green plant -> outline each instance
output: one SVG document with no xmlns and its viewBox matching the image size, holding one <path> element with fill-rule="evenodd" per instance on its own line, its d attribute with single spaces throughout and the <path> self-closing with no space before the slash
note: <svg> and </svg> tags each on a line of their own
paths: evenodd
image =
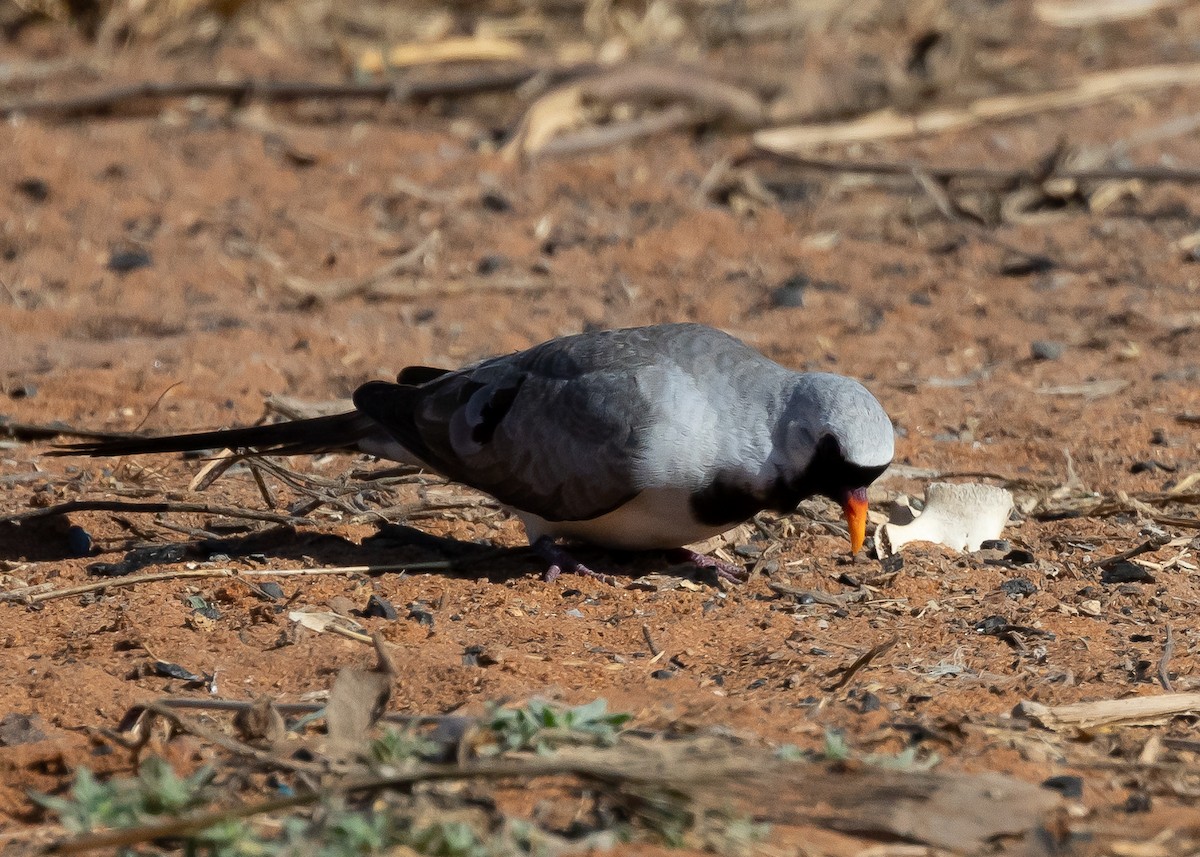
<svg viewBox="0 0 1200 857">
<path fill-rule="evenodd" d="M 501 742 L 495 752 L 532 749 L 540 753 L 548 753 L 557 742 L 583 740 L 601 746 L 611 746 L 616 742 L 621 726 L 631 718 L 629 714 L 608 712 L 606 699 L 601 698 L 589 703 L 565 710 L 543 700 L 533 699 L 523 708 L 493 710 L 488 725 Z"/>
<path fill-rule="evenodd" d="M 440 749 L 437 743 L 417 734 L 410 729 L 388 729 L 378 738 L 369 743 L 368 758 L 379 765 L 395 767 L 411 762 L 435 757 Z"/>
<path fill-rule="evenodd" d="M 136 778 L 118 779 L 100 783 L 87 767 L 78 770 L 68 798 L 39 794 L 31 795 L 34 801 L 57 814 L 66 828 L 73 833 L 89 832 L 97 828 L 123 828 L 137 826 L 156 816 L 174 815 L 207 803 L 213 796 L 211 785 L 216 773 L 211 767 L 203 767 L 188 777 L 179 777 L 167 762 L 157 757 L 150 757 L 143 762 Z"/>
<path fill-rule="evenodd" d="M 843 761 L 856 760 L 871 766 L 886 769 L 908 771 L 928 771 L 941 762 L 940 757 L 936 753 L 922 754 L 917 746 L 910 746 L 893 755 L 860 752 L 851 747 L 843 733 L 838 730 L 826 729 L 824 736 L 824 746 L 820 758 L 827 761 Z M 780 758 L 784 758 L 783 752 L 786 747 L 777 752 Z M 794 759 L 794 755 L 788 754 Z"/>
</svg>

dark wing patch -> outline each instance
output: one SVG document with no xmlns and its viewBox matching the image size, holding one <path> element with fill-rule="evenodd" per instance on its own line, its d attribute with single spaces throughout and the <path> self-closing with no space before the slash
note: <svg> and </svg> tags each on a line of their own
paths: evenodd
<svg viewBox="0 0 1200 857">
<path fill-rule="evenodd" d="M 586 520 L 608 512 L 635 496 L 640 488 L 633 473 L 640 425 L 649 407 L 637 397 L 630 380 L 619 373 L 586 371 L 569 378 L 545 376 L 517 356 L 489 361 L 448 374 L 418 387 L 375 382 L 363 385 L 354 394 L 354 403 L 421 460 L 448 478 L 489 493 L 503 503 L 550 520 Z"/>
<path fill-rule="evenodd" d="M 471 437 L 474 442 L 481 445 L 490 443 L 493 439 L 497 429 L 513 404 L 520 389 L 520 384 L 492 389 L 488 398 L 482 406 L 478 421 L 472 426 Z"/>
</svg>

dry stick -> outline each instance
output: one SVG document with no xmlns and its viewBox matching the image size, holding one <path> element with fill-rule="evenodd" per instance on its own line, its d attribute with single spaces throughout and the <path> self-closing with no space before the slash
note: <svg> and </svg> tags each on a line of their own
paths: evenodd
<svg viewBox="0 0 1200 857">
<path fill-rule="evenodd" d="M 188 697 L 165 697 L 154 701 L 154 705 L 175 709 L 230 712 L 238 713 L 247 711 L 257 703 L 251 700 L 205 699 Z M 415 724 L 463 721 L 463 715 L 413 715 L 394 712 L 385 712 L 380 719 L 385 722 L 401 724 Z M 324 703 L 290 703 L 272 701 L 273 707 L 285 716 L 313 714 L 325 710 Z M 126 731 L 132 726 L 126 725 L 136 720 L 147 708 L 147 703 L 133 705 L 122 718 L 117 730 Z"/>
<path fill-rule="evenodd" d="M 1200 63 L 1145 66 L 1091 74 L 1078 78 L 1071 87 L 1040 93 L 992 96 L 979 99 L 963 107 L 942 107 L 914 114 L 903 114 L 890 107 L 843 123 L 825 124 L 814 123 L 763 130 L 754 134 L 754 144 L 766 150 L 776 152 L 802 151 L 817 145 L 835 144 L 915 137 L 927 134 L 959 131 L 990 122 L 1017 118 L 1043 112 L 1081 107 L 1128 93 L 1200 84 Z"/>
<path fill-rule="evenodd" d="M 1169 663 L 1175 649 L 1175 638 L 1171 627 L 1168 622 L 1165 627 L 1165 640 L 1162 653 L 1157 666 L 1157 675 L 1161 686 L 1168 692 L 1174 692 L 1169 675 Z"/>
<path fill-rule="evenodd" d="M 749 153 L 736 161 L 734 165 L 742 165 L 754 159 L 764 157 L 783 161 L 801 168 L 823 172 L 889 176 L 917 179 L 914 171 L 939 181 L 970 179 L 1005 185 L 1044 181 L 1054 178 L 1080 181 L 1139 180 L 1157 182 L 1172 182 L 1184 184 L 1200 183 L 1200 169 L 1177 169 L 1153 165 L 1124 168 L 1096 168 L 1088 169 L 1054 168 L 1048 171 L 1030 168 L 999 168 L 973 165 L 953 166 L 916 165 L 911 162 L 833 160 L 816 158 L 785 152 L 762 151 Z"/>
<path fill-rule="evenodd" d="M 880 655 L 891 649 L 898 642 L 899 636 L 895 635 L 889 639 L 873 647 L 844 669 L 842 676 L 826 690 L 829 692 L 836 691 L 847 684 L 855 675 Z"/>
<path fill-rule="evenodd" d="M 293 524 L 310 523 L 307 519 L 265 511 L 259 511 L 214 504 L 170 501 L 166 502 L 141 502 L 94 500 L 76 500 L 34 510 L 0 517 L 0 523 L 19 523 L 30 520 L 67 514 L 74 512 L 100 511 L 152 513 L 179 512 L 184 513 L 203 513 L 235 518 L 265 521 L 278 524 Z"/>
<path fill-rule="evenodd" d="M 251 577 L 270 577 L 371 574 L 431 570 L 453 570 L 464 565 L 466 560 L 453 561 L 432 561 L 417 563 L 330 567 L 314 567 L 295 569 L 257 569 L 209 568 L 183 569 L 166 572 L 156 572 L 140 575 L 112 578 L 57 590 L 30 593 L 31 587 L 0 593 L 0 601 L 21 600 L 31 604 L 109 589 L 127 588 L 141 584 L 176 579 L 228 578 Z M 491 554 L 472 558 L 478 560 L 487 558 Z"/>
<path fill-rule="evenodd" d="M 662 650 L 658 648 L 653 639 L 648 624 L 643 623 L 641 629 L 643 636 L 652 656 L 656 658 L 662 654 Z"/>
<path fill-rule="evenodd" d="M 836 607 L 844 607 L 846 603 L 845 598 L 820 590 L 805 590 L 774 582 L 768 582 L 767 585 L 770 590 L 780 595 L 790 596 L 797 599 L 810 598 L 813 602 Z"/>
<path fill-rule="evenodd" d="M 1031 260 L 1042 259 L 1049 261 L 1055 268 L 1071 269 L 1059 260 L 1051 258 L 1043 253 L 1027 250 L 1016 246 L 996 236 L 981 219 L 973 215 L 966 215 L 954 205 L 944 187 L 914 165 L 909 172 L 919 186 L 930 198 L 947 221 L 956 224 L 973 233 L 980 239 L 1006 251 Z"/>
<path fill-rule="evenodd" d="M 224 99 L 236 103 L 254 99 L 276 102 L 288 102 L 302 100 L 418 100 L 437 97 L 457 97 L 517 88 L 538 75 L 547 75 L 558 82 L 593 70 L 591 63 L 558 67 L 528 67 L 485 70 L 455 78 L 358 84 L 354 83 L 324 83 L 304 81 L 266 81 L 250 79 L 239 81 L 149 81 L 118 87 L 101 92 L 59 99 L 37 99 L 0 105 L 0 118 L 12 115 L 74 117 L 106 114 L 119 107 L 147 100 L 157 101 L 201 96 Z"/>
<path fill-rule="evenodd" d="M 299 761 L 277 753 L 261 750 L 237 740 L 215 729 L 211 729 L 182 715 L 171 708 L 155 701 L 144 705 L 144 713 L 163 718 L 182 731 L 221 747 L 235 754 L 253 759 L 258 762 L 281 769 L 320 775 L 327 772 L 327 767 L 321 764 Z"/>
<path fill-rule="evenodd" d="M 1156 551 L 1165 546 L 1169 539 L 1165 537 L 1155 537 L 1119 553 L 1099 560 L 1091 564 L 1091 569 L 1103 569 L 1122 561 L 1150 552 Z"/>
<path fill-rule="evenodd" d="M 535 157 L 551 157 L 573 155 L 618 145 L 641 138 L 695 125 L 699 121 L 698 114 L 688 106 L 676 105 L 658 113 L 623 122 L 613 123 L 554 138 L 531 155 Z"/>
</svg>

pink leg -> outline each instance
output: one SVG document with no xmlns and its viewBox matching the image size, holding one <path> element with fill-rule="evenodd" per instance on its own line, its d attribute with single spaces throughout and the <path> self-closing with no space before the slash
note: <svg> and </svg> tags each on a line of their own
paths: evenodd
<svg viewBox="0 0 1200 857">
<path fill-rule="evenodd" d="M 741 566 L 725 562 L 719 559 L 695 552 L 686 548 L 678 548 L 669 551 L 669 555 L 675 560 L 681 562 L 689 562 L 699 568 L 709 568 L 714 569 L 718 577 L 727 581 L 740 584 L 746 582 L 750 576 L 748 570 Z"/>
<path fill-rule="evenodd" d="M 550 536 L 541 536 L 531 546 L 531 550 L 549 564 L 543 576 L 546 582 L 551 582 L 558 578 L 564 571 L 594 579 L 609 585 L 616 585 L 618 581 L 615 577 L 594 571 L 576 560 L 566 551 L 554 542 Z"/>
</svg>

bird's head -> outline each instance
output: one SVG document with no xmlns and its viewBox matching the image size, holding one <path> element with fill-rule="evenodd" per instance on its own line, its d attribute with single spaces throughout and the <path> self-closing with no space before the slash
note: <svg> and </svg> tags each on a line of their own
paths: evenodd
<svg viewBox="0 0 1200 857">
<path fill-rule="evenodd" d="M 796 475 L 792 489 L 800 496 L 824 496 L 841 505 L 848 525 L 852 553 L 858 553 L 864 541 L 867 516 L 867 487 L 885 471 L 894 456 L 894 427 L 880 402 L 857 381 L 841 376 L 823 373 L 802 374 L 788 405 L 788 417 L 785 421 L 784 454 Z"/>
</svg>

